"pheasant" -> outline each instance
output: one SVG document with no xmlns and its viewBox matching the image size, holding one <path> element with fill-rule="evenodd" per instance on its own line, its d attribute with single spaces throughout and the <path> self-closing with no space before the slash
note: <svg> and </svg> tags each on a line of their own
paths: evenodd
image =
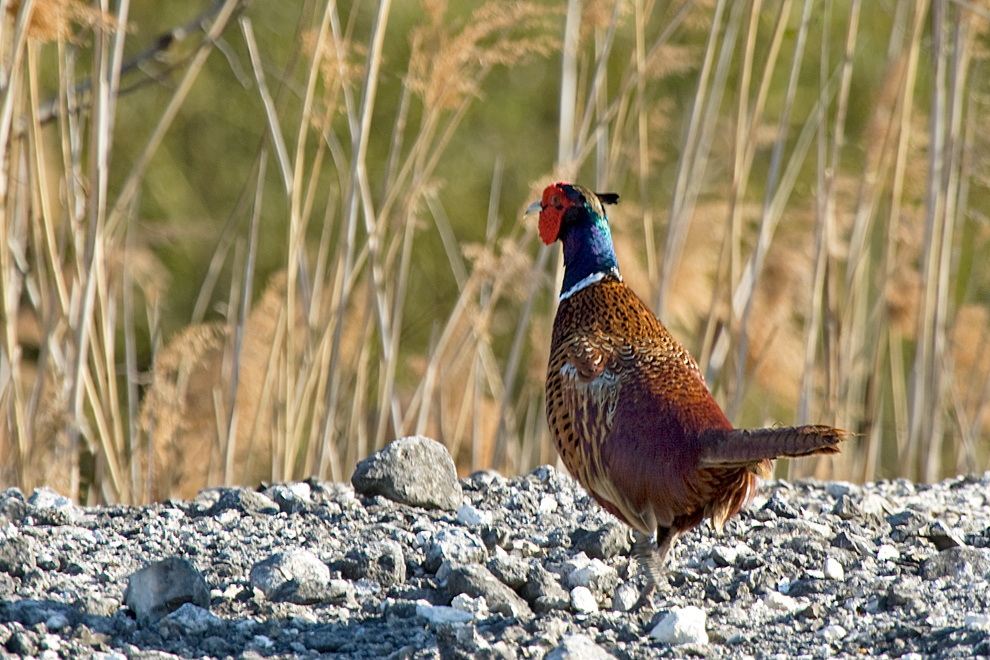
<svg viewBox="0 0 990 660">
<path fill-rule="evenodd" d="M 678 536 L 700 524 L 706 517 L 717 531 L 755 495 L 760 479 L 770 475 L 774 458 L 836 453 L 847 432 L 821 425 L 735 430 L 708 389 L 697 363 L 620 277 L 604 205 L 618 203 L 617 194 L 597 194 L 584 187 L 560 182 L 548 186 L 526 213 L 539 213 L 539 234 L 547 246 L 558 240 L 563 245 L 564 275 L 553 331 L 546 386 L 546 411 L 553 440 L 567 469 L 602 507 L 634 529 L 634 552 L 645 570 L 647 585 L 638 605 L 645 604 L 661 576 L 666 559 Z"/>
</svg>

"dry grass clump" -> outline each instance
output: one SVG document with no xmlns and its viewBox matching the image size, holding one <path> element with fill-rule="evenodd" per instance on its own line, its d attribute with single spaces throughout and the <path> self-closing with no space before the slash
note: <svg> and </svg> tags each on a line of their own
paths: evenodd
<svg viewBox="0 0 990 660">
<path fill-rule="evenodd" d="M 285 273 L 275 276 L 243 325 L 239 351 L 234 355 L 234 327 L 218 322 L 189 326 L 172 338 L 156 356 L 152 368 L 153 378 L 141 404 L 140 425 L 146 440 L 134 458 L 140 465 L 140 477 L 134 491 L 153 501 L 171 497 L 192 498 L 201 490 L 217 483 L 255 483 L 273 478 L 277 427 L 272 397 L 275 388 L 273 364 L 277 364 L 287 292 Z M 305 327 L 300 317 L 292 330 L 302 337 Z M 237 359 L 238 377 L 233 379 L 233 361 Z"/>
<path fill-rule="evenodd" d="M 425 0 L 424 7 L 426 22 L 414 29 L 410 37 L 411 50 L 409 71 L 406 80 L 408 87 L 422 97 L 425 107 L 435 110 L 452 110 L 461 105 L 467 97 L 478 96 L 480 83 L 493 66 L 513 66 L 536 56 L 548 56 L 557 42 L 549 33 L 554 17 L 545 7 L 527 2 L 486 2 L 471 13 L 461 26 L 452 26 L 447 17 L 448 8 L 446 0 Z"/>
<path fill-rule="evenodd" d="M 27 35 L 32 39 L 44 42 L 68 38 L 72 35 L 73 25 L 99 30 L 108 31 L 119 29 L 119 24 L 114 16 L 98 9 L 89 6 L 81 0 L 36 0 L 32 3 L 31 14 L 27 21 Z M 6 7 L 8 15 L 17 17 L 22 5 L 22 0 L 9 0 Z"/>
</svg>

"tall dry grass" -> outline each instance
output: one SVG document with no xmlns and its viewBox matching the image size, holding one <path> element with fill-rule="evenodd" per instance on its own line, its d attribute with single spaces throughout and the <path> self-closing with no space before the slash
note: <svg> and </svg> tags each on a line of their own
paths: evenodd
<svg viewBox="0 0 990 660">
<path fill-rule="evenodd" d="M 190 495 L 208 485 L 302 478 L 346 479 L 357 461 L 401 434 L 428 433 L 448 445 L 462 472 L 491 467 L 513 474 L 555 459 L 543 416 L 542 385 L 560 263 L 518 212 L 550 179 L 572 179 L 623 194 L 611 220 L 624 275 L 698 357 L 729 418 L 742 425 L 820 421 L 852 429 L 859 437 L 836 461 L 790 463 L 781 473 L 861 480 L 898 476 L 922 480 L 987 469 L 990 432 L 990 190 L 986 80 L 988 10 L 975 4 L 905 0 L 881 7 L 861 2 L 659 2 L 648 0 L 454 5 L 428 0 L 413 9 L 376 3 L 304 3 L 275 51 L 243 1 L 221 0 L 152 40 L 131 23 L 127 1 L 92 9 L 72 0 L 26 0 L 4 5 L 0 115 L 0 279 L 4 288 L 0 365 L 0 484 L 28 488 L 47 483 L 82 501 L 138 501 Z M 261 136 L 224 227 L 200 229 L 213 245 L 188 322 L 170 320 L 177 277 L 142 229 L 145 200 L 166 186 L 155 173 L 212 56 L 228 60 Z M 167 79 L 171 93 L 138 137 L 115 132 L 115 122 L 146 89 Z M 491 178 L 483 195 L 463 185 L 465 161 Z M 513 142 L 530 148 L 525 164 L 504 159 Z"/>
</svg>

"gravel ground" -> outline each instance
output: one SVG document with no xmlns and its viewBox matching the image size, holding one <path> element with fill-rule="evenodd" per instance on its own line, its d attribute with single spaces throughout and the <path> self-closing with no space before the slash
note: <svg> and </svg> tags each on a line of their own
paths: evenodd
<svg viewBox="0 0 990 660">
<path fill-rule="evenodd" d="M 78 507 L 46 488 L 26 497 L 14 488 L 0 493 L 0 656 L 131 658 L 576 658 L 954 658 L 990 656 L 990 476 L 958 478 L 930 486 L 900 480 L 862 485 L 810 481 L 768 483 L 753 504 L 716 537 L 706 524 L 679 540 L 652 609 L 627 612 L 645 583 L 630 555 L 627 529 L 601 510 L 571 478 L 546 466 L 511 480 L 486 471 L 457 482 L 449 456 L 431 439 L 402 439 L 359 466 L 351 485 L 311 481 L 249 489 L 210 489 L 193 501 L 170 501 L 145 507 Z"/>
</svg>

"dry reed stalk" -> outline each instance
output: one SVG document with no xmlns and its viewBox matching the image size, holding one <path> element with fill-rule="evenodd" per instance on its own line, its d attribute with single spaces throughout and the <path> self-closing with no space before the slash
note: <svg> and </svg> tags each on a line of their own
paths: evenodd
<svg viewBox="0 0 990 660">
<path fill-rule="evenodd" d="M 392 133 L 392 150 L 387 159 L 390 179 L 385 181 L 383 200 L 375 205 L 364 168 L 360 163 L 372 114 L 376 62 L 374 47 L 369 52 L 361 107 L 355 110 L 355 104 L 347 101 L 351 154 L 338 153 L 351 175 L 341 183 L 345 239 L 338 242 L 337 273 L 333 276 L 332 299 L 329 306 L 335 318 L 331 323 L 335 330 L 331 348 L 329 385 L 317 385 L 316 390 L 325 393 L 318 444 L 309 440 L 310 447 L 320 444 L 312 462 L 320 475 L 327 467 L 326 461 L 315 456 L 334 456 L 335 431 L 339 421 L 353 428 L 353 414 L 340 410 L 343 403 L 339 341 L 343 328 L 344 310 L 350 307 L 355 285 L 365 288 L 373 303 L 381 377 L 378 383 L 378 421 L 374 424 L 375 448 L 382 445 L 389 428 L 400 429 L 402 414 L 395 388 L 399 333 L 394 329 L 401 325 L 415 233 L 415 214 L 410 212 L 430 182 L 430 175 L 474 96 L 477 83 L 494 65 L 507 64 L 545 48 L 545 42 L 503 41 L 487 42 L 488 38 L 532 23 L 537 14 L 529 4 L 503 9 L 491 4 L 479 8 L 461 33 L 449 38 L 442 20 L 446 8 L 439 2 L 428 6 L 435 38 L 424 42 L 420 32 L 414 33 L 407 87 L 423 97 L 428 109 L 406 157 L 399 156 L 408 102 L 402 101 Z M 336 43 L 345 43 L 333 13 L 329 14 L 329 25 Z M 386 222 L 395 215 L 392 208 L 401 201 L 405 209 L 396 215 L 404 220 L 392 229 Z M 472 75 L 460 69 L 480 61 L 482 65 Z M 367 241 L 358 252 L 359 226 Z M 387 4 L 379 4 L 379 16 L 387 16 Z M 317 264 L 329 263 L 323 250 Z M 427 57 L 426 46 L 440 49 Z M 359 369 L 368 370 L 372 364 L 365 360 Z M 361 383 L 371 382 L 364 370 Z M 458 81 L 472 81 L 469 85 L 457 87 Z M 346 61 L 338 50 L 336 62 Z M 361 429 L 358 436 L 367 438 L 367 430 Z M 449 115 L 446 126 L 440 121 Z"/>
<path fill-rule="evenodd" d="M 779 55 L 785 29 L 790 19 L 791 2 L 783 2 L 779 10 L 769 53 L 752 110 L 748 102 L 749 69 L 753 66 L 760 3 L 754 4 L 751 10 L 750 23 L 747 33 L 744 73 L 740 81 L 740 92 L 736 115 L 736 137 L 729 219 L 730 230 L 726 236 L 727 245 L 722 252 L 728 251 L 728 284 L 731 290 L 738 290 L 740 286 L 743 236 L 742 227 L 742 203 L 748 184 L 757 146 L 757 127 L 763 123 L 765 106 L 770 85 Z M 753 298 L 751 291 L 741 315 L 736 308 L 730 319 L 730 326 L 734 326 L 738 317 L 739 354 L 734 392 L 727 407 L 727 414 L 734 419 L 743 401 L 749 339 L 749 322 Z M 716 315 L 710 312 L 705 337 L 715 337 L 714 321 Z M 707 340 L 703 345 L 703 367 L 708 365 L 709 344 Z M 716 298 L 713 294 L 710 310 L 715 310 Z M 802 56 L 800 48 L 795 61 L 800 61 Z M 760 269 L 757 261 L 755 268 Z"/>
<path fill-rule="evenodd" d="M 666 242 L 655 311 L 662 319 L 666 311 L 666 300 L 669 296 L 669 284 L 684 247 L 684 242 L 707 162 L 715 123 L 723 92 L 728 66 L 738 32 L 739 14 L 745 3 L 734 3 L 725 22 L 725 30 L 721 40 L 723 15 L 726 2 L 718 0 L 712 20 L 713 27 L 706 48 L 697 88 L 678 166 L 678 175 L 671 199 Z M 714 64 L 717 55 L 718 63 Z"/>
<path fill-rule="evenodd" d="M 113 206 L 107 214 L 107 230 L 112 233 L 127 211 L 137 193 L 150 160 L 157 151 L 166 133 L 196 80 L 208 56 L 212 51 L 219 36 L 223 32 L 234 15 L 243 8 L 244 0 L 224 0 L 223 5 L 188 65 L 172 96 L 147 140 L 145 146 L 132 167 Z"/>
</svg>

